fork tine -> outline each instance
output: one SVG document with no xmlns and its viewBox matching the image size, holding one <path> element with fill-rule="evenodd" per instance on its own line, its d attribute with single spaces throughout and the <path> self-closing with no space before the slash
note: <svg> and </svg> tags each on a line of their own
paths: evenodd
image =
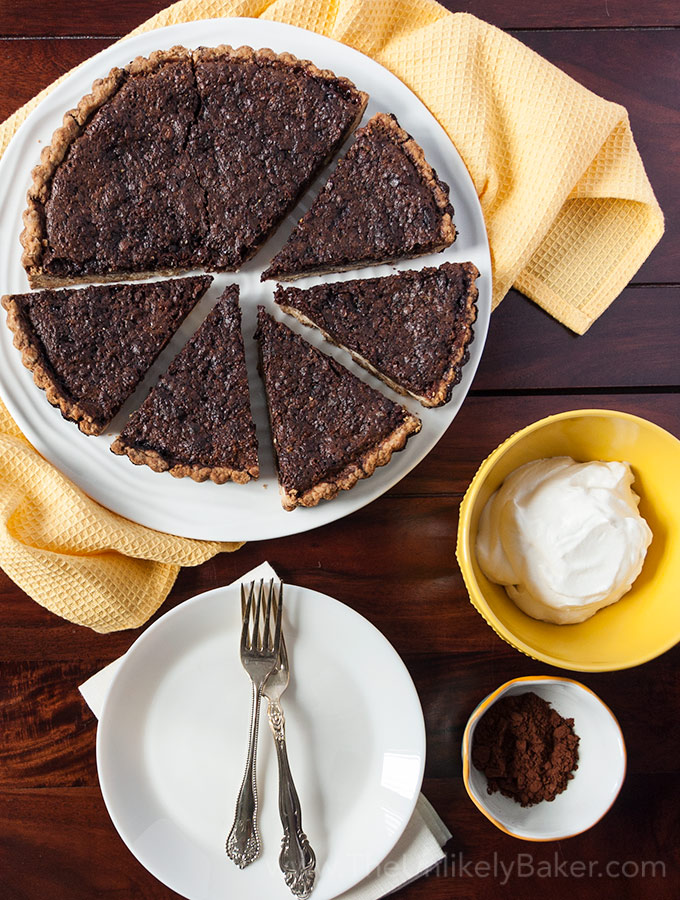
<svg viewBox="0 0 680 900">
<path fill-rule="evenodd" d="M 273 626 L 273 636 L 272 640 L 273 646 L 275 646 L 276 638 L 276 625 L 279 613 L 279 605 L 280 581 L 274 584 L 272 579 L 272 589 L 273 597 L 272 606 L 274 619 Z"/>
<path fill-rule="evenodd" d="M 283 594 L 283 582 L 280 580 L 278 588 L 278 594 L 275 613 L 276 617 L 275 629 L 274 646 L 273 648 L 275 656 L 278 660 L 280 653 L 282 634 Z"/>
<path fill-rule="evenodd" d="M 245 585 L 241 585 L 242 628 L 241 637 L 241 652 L 248 648 L 249 625 L 253 596 L 253 583 L 251 583 L 249 592 L 246 597 Z"/>
<path fill-rule="evenodd" d="M 280 668 L 284 670 L 288 670 L 289 666 L 288 661 L 286 644 L 283 629 L 281 629 L 281 634 L 279 652 L 278 656 Z"/>
<path fill-rule="evenodd" d="M 266 651 L 271 648 L 270 622 L 273 598 L 273 579 L 271 579 L 268 586 L 264 628 L 262 640 L 262 649 Z"/>
<path fill-rule="evenodd" d="M 261 649 L 260 636 L 260 627 L 262 602 L 264 591 L 264 581 L 260 580 L 258 584 L 255 614 L 253 626 L 252 642 L 251 645 L 253 649 Z"/>
</svg>

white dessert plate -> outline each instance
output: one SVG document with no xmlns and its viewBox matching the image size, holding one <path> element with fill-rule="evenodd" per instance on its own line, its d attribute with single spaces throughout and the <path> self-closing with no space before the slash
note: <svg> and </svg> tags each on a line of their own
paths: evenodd
<svg viewBox="0 0 680 900">
<path fill-rule="evenodd" d="M 224 850 L 245 765 L 250 716 L 251 683 L 239 660 L 240 614 L 239 588 L 233 585 L 198 595 L 167 613 L 142 634 L 126 654 L 106 696 L 97 731 L 97 765 L 103 797 L 116 829 L 137 859 L 159 880 L 189 900 L 269 898 L 291 900 L 278 866 L 282 830 L 279 818 L 277 762 L 263 702 L 258 757 L 258 781 L 263 854 L 244 870 L 237 869 Z M 291 668 L 291 683 L 283 698 L 290 763 L 302 805 L 303 826 L 318 857 L 314 900 L 327 900 L 347 890 L 371 872 L 393 848 L 412 815 L 422 782 L 425 756 L 425 736 L 422 712 L 414 685 L 398 654 L 376 628 L 348 607 L 321 593 L 286 585 L 284 625 Z"/>
<path fill-rule="evenodd" d="M 426 410 L 415 401 L 404 400 L 354 364 L 350 357 L 275 308 L 272 282 L 260 283 L 259 277 L 329 175 L 326 168 L 274 236 L 240 272 L 217 275 L 210 290 L 186 321 L 104 436 L 87 437 L 51 407 L 22 364 L 8 328 L 0 327 L 0 394 L 17 423 L 39 452 L 99 503 L 130 519 L 158 530 L 194 538 L 221 540 L 258 540 L 298 533 L 336 520 L 366 505 L 392 487 L 423 459 L 447 430 L 469 390 L 486 338 L 491 305 L 491 264 L 484 221 L 473 183 L 455 147 L 431 113 L 401 81 L 376 62 L 349 47 L 300 28 L 257 19 L 236 18 L 208 20 L 167 27 L 123 41 L 87 61 L 48 95 L 20 128 L 0 162 L 0 294 L 28 291 L 28 282 L 21 264 L 20 232 L 31 170 L 63 117 L 90 89 L 94 79 L 140 55 L 179 44 L 192 48 L 223 43 L 291 52 L 348 77 L 371 96 L 363 121 L 378 111 L 392 112 L 420 144 L 441 178 L 449 184 L 459 238 L 446 252 L 389 266 L 372 267 L 325 277 L 330 281 L 373 276 L 450 261 L 472 261 L 480 269 L 478 312 L 469 359 L 450 402 L 440 409 Z M 257 356 L 254 335 L 257 304 L 265 304 L 277 316 L 378 389 L 405 404 L 422 418 L 423 428 L 388 465 L 337 498 L 313 508 L 285 512 L 280 504 L 263 389 L 256 370 Z M 248 485 L 197 483 L 133 466 L 126 457 L 116 457 L 108 449 L 117 432 L 207 313 L 227 283 L 239 283 L 252 404 L 259 440 L 261 477 Z M 298 282 L 302 287 L 320 281 L 311 277 Z"/>
</svg>

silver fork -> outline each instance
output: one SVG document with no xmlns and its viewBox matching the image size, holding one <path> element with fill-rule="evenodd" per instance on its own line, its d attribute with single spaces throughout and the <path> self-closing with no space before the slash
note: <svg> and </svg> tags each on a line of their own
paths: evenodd
<svg viewBox="0 0 680 900">
<path fill-rule="evenodd" d="M 275 667 L 280 651 L 281 633 L 281 604 L 274 604 L 273 579 L 266 590 L 262 579 L 258 584 L 251 582 L 247 593 L 245 586 L 241 585 L 242 627 L 240 650 L 241 661 L 252 682 L 252 706 L 249 745 L 245 773 L 237 800 L 234 823 L 226 842 L 226 853 L 240 868 L 244 868 L 260 855 L 261 843 L 257 825 L 258 803 L 256 781 L 256 759 L 260 704 L 263 686 L 268 677 Z M 265 592 L 264 625 L 260 629 L 263 601 Z M 270 626 L 273 605 L 274 609 L 274 630 Z"/>
<path fill-rule="evenodd" d="M 268 701 L 268 719 L 274 737 L 279 771 L 279 810 L 284 833 L 279 862 L 286 884 L 294 895 L 303 899 L 310 896 L 315 882 L 316 857 L 302 828 L 301 807 L 289 765 L 286 747 L 285 720 L 279 699 L 289 684 L 289 668 L 285 640 L 281 633 L 279 658 L 276 667 L 266 681 L 263 692 Z M 278 612 L 280 617 L 283 603 L 283 584 L 280 583 L 277 601 Z"/>
</svg>

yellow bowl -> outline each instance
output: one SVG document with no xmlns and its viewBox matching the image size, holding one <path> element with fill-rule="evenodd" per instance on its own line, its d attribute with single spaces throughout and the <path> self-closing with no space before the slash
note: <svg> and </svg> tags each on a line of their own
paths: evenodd
<svg viewBox="0 0 680 900">
<path fill-rule="evenodd" d="M 610 671 L 639 665 L 662 654 L 680 640 L 680 442 L 667 431 L 644 419 L 618 411 L 587 409 L 566 412 L 543 419 L 512 435 L 481 464 L 461 504 L 456 554 L 472 604 L 499 636 L 521 652 L 557 667 L 580 671 Z M 653 538 L 641 573 L 630 591 L 618 602 L 602 610 L 583 623 L 572 625 L 553 625 L 528 617 L 510 600 L 503 587 L 486 579 L 476 560 L 475 546 L 480 513 L 490 496 L 513 470 L 534 459 L 566 455 L 580 462 L 593 460 L 630 462 L 635 478 L 633 489 L 641 497 L 639 509 L 653 531 Z"/>
</svg>

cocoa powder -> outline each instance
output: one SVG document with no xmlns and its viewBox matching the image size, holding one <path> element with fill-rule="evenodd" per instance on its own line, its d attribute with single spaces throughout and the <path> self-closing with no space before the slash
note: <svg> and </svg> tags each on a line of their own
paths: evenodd
<svg viewBox="0 0 680 900">
<path fill-rule="evenodd" d="M 523 694 L 502 696 L 482 717 L 475 729 L 471 756 L 473 764 L 486 775 L 488 783 L 487 790 L 489 794 L 498 792 L 519 802 L 523 807 L 535 805 L 543 800 L 551 801 L 566 788 L 578 766 L 578 750 L 579 738 L 574 732 L 572 718 L 565 719 L 544 700 L 532 691 Z"/>
</svg>

